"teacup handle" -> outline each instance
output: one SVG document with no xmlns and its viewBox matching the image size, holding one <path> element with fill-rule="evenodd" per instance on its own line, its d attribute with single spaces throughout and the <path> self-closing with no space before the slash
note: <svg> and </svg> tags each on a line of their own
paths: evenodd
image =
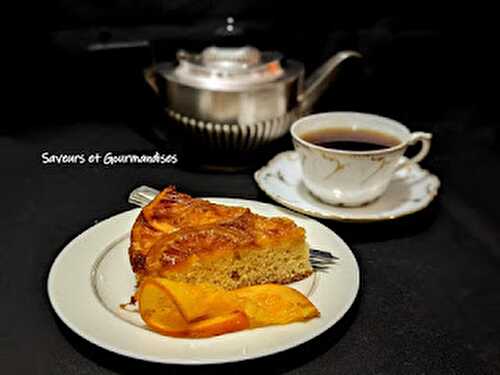
<svg viewBox="0 0 500 375">
<path fill-rule="evenodd" d="M 409 141 L 406 143 L 409 145 L 413 145 L 417 143 L 417 142 L 421 142 L 422 144 L 421 150 L 413 157 L 405 161 L 400 161 L 400 162 L 396 170 L 397 171 L 402 169 L 413 163 L 418 163 L 426 157 L 429 152 L 431 144 L 432 134 L 424 132 L 412 132 Z"/>
</svg>

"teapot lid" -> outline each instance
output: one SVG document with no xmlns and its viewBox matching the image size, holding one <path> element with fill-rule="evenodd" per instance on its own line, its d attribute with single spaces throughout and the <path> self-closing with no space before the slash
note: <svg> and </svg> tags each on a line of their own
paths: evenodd
<svg viewBox="0 0 500 375">
<path fill-rule="evenodd" d="M 178 80 L 189 85 L 198 87 L 221 88 L 241 88 L 272 81 L 278 79 L 284 75 L 284 71 L 281 64 L 282 55 L 277 52 L 261 52 L 257 48 L 246 46 L 248 47 L 235 48 L 208 47 L 199 54 L 194 54 L 181 50 L 177 53 L 178 65 L 173 72 Z"/>
</svg>

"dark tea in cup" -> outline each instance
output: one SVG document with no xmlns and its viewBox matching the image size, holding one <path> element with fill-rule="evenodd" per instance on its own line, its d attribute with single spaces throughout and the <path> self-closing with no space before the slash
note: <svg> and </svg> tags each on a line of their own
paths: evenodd
<svg viewBox="0 0 500 375">
<path fill-rule="evenodd" d="M 371 151 L 394 147 L 402 141 L 395 136 L 377 130 L 365 129 L 354 130 L 350 128 L 327 128 L 318 130 L 307 132 L 302 135 L 302 139 L 315 145 L 326 148 L 339 150 L 352 151 Z"/>
</svg>

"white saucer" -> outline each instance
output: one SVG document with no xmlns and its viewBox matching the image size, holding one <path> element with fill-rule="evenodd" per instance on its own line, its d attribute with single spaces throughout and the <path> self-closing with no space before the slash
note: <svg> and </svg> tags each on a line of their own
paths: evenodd
<svg viewBox="0 0 500 375">
<path fill-rule="evenodd" d="M 340 207 L 327 204 L 319 200 L 308 191 L 302 182 L 302 171 L 299 154 L 294 151 L 286 151 L 277 155 L 266 165 L 254 173 L 254 178 L 261 189 L 274 200 L 289 208 L 313 217 L 350 222 L 365 222 L 390 220 L 414 213 L 426 207 L 437 194 L 440 182 L 438 177 L 423 169 L 417 164 L 413 164 L 406 168 L 397 172 L 384 195 L 372 203 L 359 207 Z"/>
</svg>

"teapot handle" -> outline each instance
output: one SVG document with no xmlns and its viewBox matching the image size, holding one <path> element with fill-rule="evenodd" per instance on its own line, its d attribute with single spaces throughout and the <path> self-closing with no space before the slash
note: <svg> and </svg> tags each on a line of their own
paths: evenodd
<svg viewBox="0 0 500 375">
<path fill-rule="evenodd" d="M 156 82 L 155 73 L 156 75 L 156 70 L 154 66 L 153 66 L 146 68 L 144 71 L 144 77 L 146 81 L 156 94 L 160 93 L 158 86 Z"/>
<path fill-rule="evenodd" d="M 358 52 L 349 50 L 345 50 L 337 53 L 333 56 L 307 78 L 304 85 L 304 90 L 298 99 L 301 104 L 302 113 L 307 113 L 325 90 L 330 82 L 336 69 L 343 61 L 352 57 L 362 58 L 362 55 Z"/>
</svg>

